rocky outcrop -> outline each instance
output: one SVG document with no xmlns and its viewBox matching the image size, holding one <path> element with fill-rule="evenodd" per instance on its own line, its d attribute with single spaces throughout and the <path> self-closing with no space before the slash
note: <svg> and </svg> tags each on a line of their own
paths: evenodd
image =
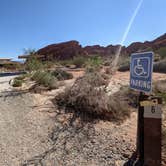
<svg viewBox="0 0 166 166">
<path fill-rule="evenodd" d="M 44 59 L 47 60 L 52 60 L 56 59 L 61 60 L 69 59 L 73 58 L 73 57 L 78 55 L 83 54 L 81 45 L 79 45 L 79 42 L 75 41 L 70 41 L 68 42 L 64 42 L 62 43 L 49 45 L 37 51 L 37 54 L 42 55 L 43 55 L 45 56 L 41 58 L 44 60 Z"/>
<path fill-rule="evenodd" d="M 134 52 L 145 51 L 153 50 L 154 51 L 162 47 L 166 47 L 166 34 L 163 35 L 156 39 L 152 41 L 138 42 L 133 43 L 126 48 L 127 53 L 130 54 Z"/>
<path fill-rule="evenodd" d="M 38 54 L 43 56 L 39 58 L 41 59 L 44 60 L 56 60 L 54 59 L 62 60 L 71 59 L 76 56 L 80 55 L 85 56 L 91 56 L 98 55 L 104 57 L 110 57 L 114 56 L 119 48 L 120 47 L 122 47 L 121 51 L 121 55 L 129 55 L 134 52 L 147 51 L 153 50 L 154 51 L 162 47 L 166 47 L 166 33 L 158 38 L 152 41 L 139 42 L 135 42 L 128 46 L 128 47 L 117 45 L 109 45 L 105 47 L 103 46 L 97 45 L 82 47 L 79 43 L 78 41 L 70 41 L 57 44 L 55 44 L 49 45 L 37 51 L 37 55 Z"/>
<path fill-rule="evenodd" d="M 120 47 L 122 46 L 118 45 L 114 45 L 116 46 L 112 45 L 109 45 L 105 47 L 99 45 L 96 45 L 92 46 L 87 46 L 83 48 L 84 52 L 88 53 L 86 54 L 90 56 L 97 55 L 104 56 L 108 57 L 107 56 L 111 57 L 109 56 L 114 56 L 118 50 L 119 48 Z M 126 54 L 125 48 L 123 45 L 122 50 L 123 54 Z"/>
</svg>

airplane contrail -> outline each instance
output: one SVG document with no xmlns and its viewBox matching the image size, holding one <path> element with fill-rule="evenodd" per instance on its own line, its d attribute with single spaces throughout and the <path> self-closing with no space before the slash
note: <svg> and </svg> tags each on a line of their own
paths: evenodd
<svg viewBox="0 0 166 166">
<path fill-rule="evenodd" d="M 116 53 L 115 58 L 113 62 L 113 68 L 116 68 L 119 58 L 121 52 L 122 46 L 124 43 L 127 37 L 129 32 L 136 17 L 141 7 L 144 0 L 140 0 L 132 16 L 126 29 L 121 40 L 120 45 Z"/>
</svg>

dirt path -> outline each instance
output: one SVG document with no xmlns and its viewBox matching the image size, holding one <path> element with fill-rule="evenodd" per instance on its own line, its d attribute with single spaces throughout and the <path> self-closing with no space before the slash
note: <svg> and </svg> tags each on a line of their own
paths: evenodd
<svg viewBox="0 0 166 166">
<path fill-rule="evenodd" d="M 4 77 L 0 79 L 0 136 L 0 166 L 18 166 L 24 161 L 45 151 L 51 146 L 48 140 L 48 133 L 50 129 L 53 124 L 50 118 L 45 114 L 39 112 L 38 110 L 34 109 L 35 104 L 35 100 L 34 95 L 28 93 L 16 92 L 10 92 L 11 88 L 7 82 L 13 77 Z"/>
<path fill-rule="evenodd" d="M 63 88 L 41 94 L 34 94 L 19 92 L 13 92 L 8 82 L 11 78 L 7 77 L 5 78 L 0 78 L 0 134 L 0 166 L 18 166 L 24 162 L 26 166 L 42 165 L 41 163 L 45 166 L 54 166 L 59 165 L 72 166 L 76 165 L 83 166 L 87 165 L 90 166 L 94 165 L 107 166 L 122 166 L 128 159 L 135 149 L 136 133 L 137 116 L 135 112 L 132 113 L 131 118 L 121 125 L 117 125 L 110 122 L 104 121 L 101 120 L 93 123 L 89 123 L 89 119 L 83 115 L 75 115 L 69 112 L 67 113 L 63 110 L 57 110 L 51 101 L 59 92 L 63 91 Z M 129 72 L 122 73 L 118 72 L 112 77 L 112 81 L 109 86 L 112 91 L 109 93 L 115 93 L 124 85 L 128 85 L 129 81 Z M 165 79 L 166 75 L 155 73 L 153 78 L 154 80 Z M 75 72 L 75 77 L 81 76 L 84 72 Z M 66 81 L 66 85 L 73 83 L 74 79 Z M 77 126 L 79 120 L 83 126 Z"/>
<path fill-rule="evenodd" d="M 49 107 L 39 107 L 40 111 L 45 112 L 49 111 L 51 116 L 54 118 L 55 122 L 54 128 L 50 138 L 54 143 L 52 147 L 43 153 L 40 153 L 37 157 L 33 157 L 27 161 L 25 166 L 38 165 L 41 163 L 45 166 L 54 166 L 58 165 L 67 166 L 72 166 L 76 165 L 81 166 L 105 166 L 121 166 L 125 163 L 135 150 L 136 134 L 136 129 L 137 117 L 135 112 L 132 113 L 131 118 L 124 123 L 120 125 L 114 124 L 111 122 L 100 120 L 95 122 L 90 118 L 85 115 L 78 115 L 74 113 L 68 112 L 63 111 L 65 110 L 55 110 L 55 107 L 52 111 Z M 52 99 L 60 92 L 63 91 L 63 87 L 62 89 L 42 93 L 37 95 L 37 98 L 40 99 L 40 103 L 47 103 L 51 108 L 53 107 L 52 103 L 49 101 Z M 74 80 L 64 81 L 66 85 L 72 84 Z M 82 75 L 82 72 L 75 72 L 75 78 Z M 116 81 L 114 86 L 117 86 Z M 44 104 L 37 104 L 40 105 Z"/>
<path fill-rule="evenodd" d="M 36 98 L 40 98 L 39 102 L 43 105 L 42 103 L 45 103 L 46 107 L 41 107 L 37 108 L 42 112 L 49 112 L 50 116 L 52 116 L 54 120 L 54 126 L 50 139 L 52 140 L 53 144 L 51 148 L 49 148 L 44 152 L 39 153 L 37 156 L 38 157 L 34 156 L 29 160 L 25 162 L 25 166 L 33 166 L 37 165 L 50 166 L 109 166 L 121 166 L 125 163 L 135 150 L 136 123 L 136 113 L 134 112 L 132 113 L 131 118 L 126 121 L 122 124 L 118 125 L 108 121 L 100 120 L 95 120 L 85 114 L 80 113 L 68 112 L 61 110 L 55 110 L 54 105 L 47 99 L 53 99 L 56 94 L 60 92 L 60 90 L 55 90 L 51 92 L 46 92 L 42 94 L 38 94 Z M 48 104 L 51 108 L 47 108 Z"/>
</svg>

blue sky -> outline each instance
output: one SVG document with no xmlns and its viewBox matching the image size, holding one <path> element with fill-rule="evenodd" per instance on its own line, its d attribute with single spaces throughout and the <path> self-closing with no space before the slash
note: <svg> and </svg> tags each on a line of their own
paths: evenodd
<svg viewBox="0 0 166 166">
<path fill-rule="evenodd" d="M 16 59 L 18 55 L 22 54 L 24 48 L 33 48 L 37 49 L 49 44 L 72 40 L 78 40 L 83 46 L 88 45 L 100 44 L 105 46 L 111 44 L 116 44 L 120 43 L 126 28 L 140 0 L 0 0 L 0 57 L 11 57 Z M 141 7 L 133 23 L 124 43 L 126 46 L 135 41 L 140 41 L 151 40 L 165 33 L 166 33 L 166 0 L 143 0 Z"/>
</svg>

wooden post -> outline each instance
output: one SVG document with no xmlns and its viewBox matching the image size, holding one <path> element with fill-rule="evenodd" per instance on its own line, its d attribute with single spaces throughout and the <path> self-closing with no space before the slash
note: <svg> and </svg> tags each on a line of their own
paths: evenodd
<svg viewBox="0 0 166 166">
<path fill-rule="evenodd" d="M 144 161 L 144 116 L 143 118 L 144 114 L 144 109 L 143 105 L 142 107 L 140 103 L 148 98 L 149 97 L 142 92 L 140 92 L 139 98 L 139 102 L 138 117 L 137 136 L 137 151 L 139 158 L 139 162 L 138 160 L 139 165 L 143 165 Z"/>
<path fill-rule="evenodd" d="M 144 109 L 144 165 L 147 166 L 161 166 L 161 130 L 162 122 L 161 115 L 162 117 L 161 109 L 162 99 L 157 97 L 153 97 L 151 100 L 152 105 L 150 106 L 145 106 Z M 156 106 L 155 103 L 153 106 L 153 101 L 156 102 Z"/>
</svg>

